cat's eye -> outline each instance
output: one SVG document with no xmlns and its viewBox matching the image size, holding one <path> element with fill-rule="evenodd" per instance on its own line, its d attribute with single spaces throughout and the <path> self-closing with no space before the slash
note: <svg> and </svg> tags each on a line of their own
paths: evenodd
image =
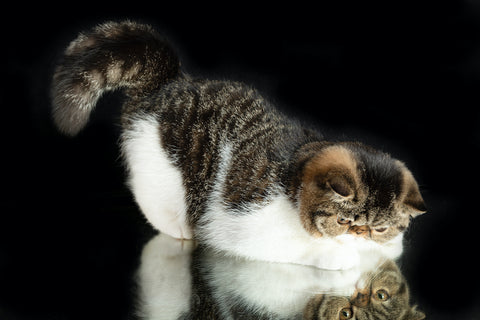
<svg viewBox="0 0 480 320">
<path fill-rule="evenodd" d="M 339 217 L 337 220 L 338 223 L 341 224 L 348 224 L 352 221 L 351 220 Z"/>
<path fill-rule="evenodd" d="M 381 227 L 373 229 L 377 232 L 381 233 L 386 231 L 387 229 L 387 227 Z"/>
<path fill-rule="evenodd" d="M 351 319 L 353 316 L 353 310 L 351 308 L 347 307 L 342 309 L 341 309 L 339 313 L 339 318 L 340 320 Z"/>
<path fill-rule="evenodd" d="M 376 290 L 374 297 L 375 299 L 383 302 L 388 300 L 390 297 L 386 290 L 381 289 L 377 291 Z"/>
</svg>

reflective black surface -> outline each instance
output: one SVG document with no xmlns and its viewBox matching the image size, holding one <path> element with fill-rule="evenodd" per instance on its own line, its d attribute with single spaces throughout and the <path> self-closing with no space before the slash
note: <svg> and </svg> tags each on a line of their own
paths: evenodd
<svg viewBox="0 0 480 320">
<path fill-rule="evenodd" d="M 298 266 L 287 266 L 231 260 L 191 248 L 189 243 L 163 243 L 142 217 L 124 183 L 125 177 L 117 145 L 120 93 L 104 96 L 85 131 L 75 138 L 62 137 L 52 125 L 49 112 L 48 83 L 57 54 L 80 31 L 107 19 L 132 18 L 153 24 L 173 39 L 189 72 L 206 77 L 236 79 L 252 84 L 288 113 L 320 125 L 327 137 L 339 140 L 358 139 L 383 150 L 406 162 L 418 180 L 428 208 L 428 213 L 416 219 L 406 233 L 404 255 L 395 263 L 409 290 L 409 306 L 415 305 L 431 319 L 478 319 L 480 314 L 478 251 L 478 198 L 480 130 L 479 90 L 480 86 L 480 9 L 474 1 L 449 1 L 431 3 L 332 4 L 308 7 L 299 4 L 260 8 L 256 4 L 240 3 L 227 7 L 185 4 L 157 5 L 138 2 L 99 8 L 98 4 L 77 3 L 66 9 L 47 10 L 43 4 L 12 4 L 2 20 L 2 84 L 0 91 L 2 142 L 2 198 L 0 214 L 0 319 L 138 319 L 139 315 L 155 315 L 164 302 L 162 285 L 172 285 L 168 298 L 177 301 L 170 310 L 195 319 L 193 310 L 205 314 L 205 318 L 226 313 L 237 315 L 285 318 L 319 315 L 305 311 L 308 306 L 320 306 L 322 301 L 343 301 L 347 307 L 358 304 L 358 289 L 366 296 L 360 273 L 351 275 L 331 274 Z M 148 247 L 159 243 L 157 259 L 147 259 Z M 170 265 L 161 261 L 170 251 L 172 260 Z M 161 271 L 169 275 L 161 282 Z M 143 280 L 148 273 L 152 281 Z"/>
<path fill-rule="evenodd" d="M 153 238 L 143 249 L 141 261 L 137 276 L 138 296 L 137 314 L 143 319 L 330 319 L 369 319 L 373 318 L 388 319 L 424 319 L 424 313 L 409 305 L 409 292 L 408 285 L 394 262 L 375 259 L 365 257 L 361 267 L 343 271 L 331 271 L 299 265 L 262 262 L 229 257 L 201 247 L 195 248 L 194 242 L 176 240 L 161 234 Z"/>
</svg>

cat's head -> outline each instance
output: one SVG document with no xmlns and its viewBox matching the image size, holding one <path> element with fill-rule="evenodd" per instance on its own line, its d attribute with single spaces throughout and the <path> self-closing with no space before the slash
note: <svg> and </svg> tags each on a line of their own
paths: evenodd
<svg viewBox="0 0 480 320">
<path fill-rule="evenodd" d="M 408 286 L 405 279 L 400 272 L 397 266 L 392 261 L 388 261 L 380 267 L 378 271 L 367 276 L 365 283 L 362 287 L 357 289 L 354 294 L 350 297 L 323 295 L 317 295 L 309 301 L 304 311 L 304 319 L 345 320 L 349 319 L 356 320 L 379 319 L 390 320 L 420 320 L 425 319 L 425 314 L 409 304 L 409 293 Z"/>
<path fill-rule="evenodd" d="M 316 237 L 334 237 L 345 234 L 350 234 L 383 243 L 394 238 L 405 230 L 408 226 L 411 218 L 427 211 L 416 181 L 412 174 L 401 161 L 391 158 L 388 154 L 378 151 L 359 143 L 347 142 L 325 145 L 321 144 L 308 146 L 303 150 L 303 159 L 299 177 L 299 186 L 297 195 L 303 224 L 306 230 Z"/>
</svg>

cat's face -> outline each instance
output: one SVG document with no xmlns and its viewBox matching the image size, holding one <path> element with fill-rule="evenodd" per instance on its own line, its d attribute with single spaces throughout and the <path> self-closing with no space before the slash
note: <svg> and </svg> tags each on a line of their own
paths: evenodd
<svg viewBox="0 0 480 320">
<path fill-rule="evenodd" d="M 309 301 L 304 312 L 304 318 L 309 319 L 340 320 L 350 319 L 355 320 L 380 319 L 387 320 L 420 320 L 426 318 L 424 313 L 409 305 L 409 292 L 407 284 L 397 267 L 392 261 L 388 261 L 380 267 L 378 271 L 368 276 L 363 287 L 359 289 L 350 297 L 322 295 L 318 295 Z"/>
<path fill-rule="evenodd" d="M 298 196 L 302 221 L 305 229 L 315 236 L 320 237 L 334 237 L 345 234 L 349 234 L 382 243 L 392 239 L 407 228 L 411 218 L 425 212 L 425 206 L 416 182 L 411 173 L 402 162 L 392 159 L 389 155 L 374 150 L 358 143 L 343 143 L 323 147 L 312 153 L 303 168 L 301 180 L 301 189 Z"/>
</svg>

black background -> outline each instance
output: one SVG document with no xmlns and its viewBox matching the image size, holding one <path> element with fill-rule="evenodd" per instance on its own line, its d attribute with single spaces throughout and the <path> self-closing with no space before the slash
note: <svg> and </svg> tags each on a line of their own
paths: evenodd
<svg viewBox="0 0 480 320">
<path fill-rule="evenodd" d="M 405 254 L 399 263 L 409 282 L 414 302 L 427 313 L 428 319 L 480 319 L 478 243 L 480 128 L 480 5 L 472 1 L 457 1 L 353 3 L 319 4 L 290 3 L 270 5 L 243 2 L 214 5 L 185 3 L 145 5 L 137 1 L 100 6 L 96 3 L 61 3 L 54 6 L 14 4 L 2 12 L 1 124 L 2 196 L 0 219 L 0 319 L 127 319 L 133 308 L 133 276 L 143 244 L 154 232 L 145 223 L 124 183 L 125 176 L 116 143 L 118 138 L 118 94 L 109 94 L 98 105 L 86 130 L 74 138 L 63 137 L 55 129 L 50 120 L 48 86 L 55 61 L 65 46 L 82 30 L 109 19 L 131 18 L 152 24 L 171 39 L 181 56 L 185 70 L 195 75 L 219 79 L 233 79 L 250 83 L 286 112 L 318 124 L 329 138 L 337 140 L 360 140 L 381 149 L 406 162 L 417 178 L 428 207 L 428 213 L 416 219 L 406 235 Z"/>
</svg>

